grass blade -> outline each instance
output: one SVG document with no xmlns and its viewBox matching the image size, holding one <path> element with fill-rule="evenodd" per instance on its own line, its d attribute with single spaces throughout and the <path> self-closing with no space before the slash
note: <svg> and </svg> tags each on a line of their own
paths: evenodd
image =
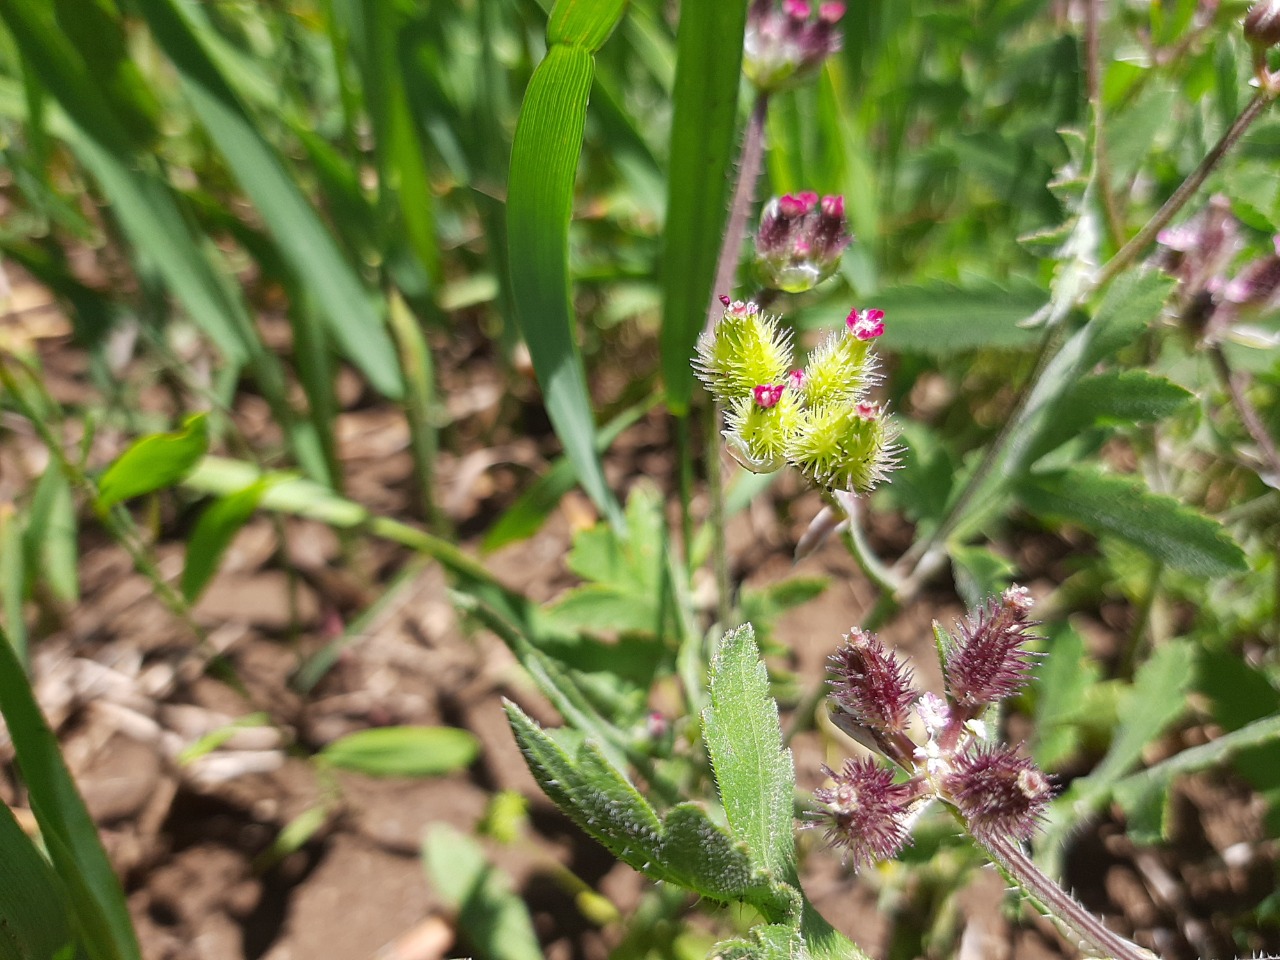
<svg viewBox="0 0 1280 960">
<path fill-rule="evenodd" d="M 569 282 L 568 241 L 575 173 L 583 139 L 587 103 L 593 74 L 592 49 L 570 40 L 571 36 L 601 44 L 612 26 L 604 29 L 602 11 L 613 11 L 615 24 L 621 13 L 621 3 L 575 0 L 557 5 L 547 33 L 554 43 L 535 71 L 525 95 L 513 145 L 508 194 L 508 241 L 515 312 L 546 400 L 549 417 L 587 493 L 618 531 L 624 527 L 621 511 L 607 484 L 594 443 L 596 433 L 583 363 L 575 335 Z"/>
<path fill-rule="evenodd" d="M 5 865 L 0 874 L 0 960 L 53 960 L 74 943 L 68 912 L 55 876 L 50 866 L 17 822 L 7 805 L 0 803 L 0 861 Z"/>
<path fill-rule="evenodd" d="M 159 45 L 179 71 L 187 98 L 272 234 L 285 261 L 312 293 L 337 345 L 380 392 L 389 397 L 400 397 L 403 387 L 394 347 L 384 321 L 373 305 L 371 297 L 271 145 L 262 136 L 173 0 L 141 0 L 139 7 Z"/>
<path fill-rule="evenodd" d="M 677 35 L 677 59 L 663 268 L 663 321 L 661 333 L 661 360 L 669 410 L 681 415 L 688 411 L 694 378 L 690 362 L 712 295 L 731 291 L 711 291 L 722 236 L 728 216 L 730 170 L 734 152 L 746 4 L 683 3 Z"/>
<path fill-rule="evenodd" d="M 52 862 L 66 892 L 76 927 L 91 960 L 140 960 L 140 951 L 130 920 L 119 879 L 114 874 L 93 823 L 62 758 L 55 737 L 41 713 L 25 674 L 6 635 L 0 630 L 0 704 L 29 793 L 30 802 Z"/>
</svg>

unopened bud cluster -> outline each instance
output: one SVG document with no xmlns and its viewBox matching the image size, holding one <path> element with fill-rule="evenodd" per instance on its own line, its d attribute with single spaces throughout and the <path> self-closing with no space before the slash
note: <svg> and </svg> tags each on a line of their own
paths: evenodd
<svg viewBox="0 0 1280 960">
<path fill-rule="evenodd" d="M 699 337 L 695 371 L 715 398 L 726 406 L 726 446 L 733 457 L 746 468 L 756 473 L 771 472 L 789 464 L 800 470 L 810 482 L 828 491 L 870 492 L 895 464 L 894 428 L 879 406 L 867 401 L 867 392 L 875 381 L 875 358 L 869 347 L 884 332 L 883 313 L 877 310 L 852 311 L 842 329 L 829 335 L 812 354 L 805 369 L 792 369 L 791 334 L 778 326 L 777 318 L 765 316 L 756 304 L 721 298 L 725 311 L 712 330 Z"/>
<path fill-rule="evenodd" d="M 1192 333 L 1208 342 L 1217 341 L 1242 319 L 1280 310 L 1280 234 L 1273 238 L 1274 251 L 1232 269 L 1237 256 L 1245 246 L 1239 223 L 1231 212 L 1229 200 L 1220 195 L 1212 197 L 1204 209 L 1184 223 L 1161 231 L 1157 238 L 1161 248 L 1160 266 L 1178 280 L 1176 299 L 1178 317 Z"/>
<path fill-rule="evenodd" d="M 846 11 L 842 2 L 811 3 L 806 0 L 785 0 L 780 4 L 767 0 L 753 0 L 748 13 L 744 45 L 743 69 L 749 80 L 760 90 L 770 92 L 790 87 L 815 73 L 825 59 L 840 48 L 841 37 L 837 25 Z"/>
<path fill-rule="evenodd" d="M 764 207 L 756 237 L 755 271 L 759 280 L 766 288 L 792 293 L 806 292 L 832 275 L 838 267 L 841 255 L 852 239 L 848 232 L 843 197 L 838 195 L 821 197 L 816 193 L 806 191 L 773 199 Z"/>
<path fill-rule="evenodd" d="M 914 689 L 909 669 L 874 636 L 854 628 L 830 660 L 830 709 L 837 726 L 908 774 L 896 779 L 891 768 L 868 758 L 846 761 L 840 772 L 822 768 L 833 784 L 813 793 L 821 807 L 814 825 L 825 827 L 828 839 L 856 864 L 870 864 L 897 854 L 909 841 L 909 825 L 918 806 L 934 798 L 954 807 L 974 837 L 1028 839 L 1035 830 L 1052 792 L 1048 778 L 1010 746 L 989 741 L 982 714 L 992 705 L 1015 694 L 1026 682 L 1037 655 L 1028 650 L 1031 599 L 1025 589 L 1014 586 L 958 624 L 953 637 L 934 624 L 946 683 L 946 698 Z M 924 737 L 912 737 L 912 718 L 918 718 Z"/>
</svg>

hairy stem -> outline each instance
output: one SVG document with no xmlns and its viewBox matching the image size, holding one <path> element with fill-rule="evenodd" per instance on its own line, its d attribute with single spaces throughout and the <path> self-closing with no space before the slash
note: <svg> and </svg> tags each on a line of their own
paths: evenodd
<svg viewBox="0 0 1280 960">
<path fill-rule="evenodd" d="M 1257 445 L 1268 468 L 1280 483 L 1280 454 L 1261 417 L 1246 395 L 1247 377 L 1232 371 L 1221 345 L 1215 343 L 1210 350 L 1210 355 L 1215 371 L 1227 390 L 1246 430 Z"/>
<path fill-rule="evenodd" d="M 1025 891 L 1041 903 L 1051 915 L 1069 927 L 1101 955 L 1116 960 L 1153 960 L 1154 954 L 1111 930 L 1050 878 L 1013 842 L 1006 838 L 978 837 L 978 841 L 995 862 Z"/>
<path fill-rule="evenodd" d="M 762 167 L 765 123 L 768 109 L 768 94 L 761 91 L 756 97 L 746 131 L 728 219 L 719 255 L 705 329 L 711 331 L 722 308 L 717 298 L 721 295 L 731 295 L 748 219 L 754 199 L 755 188 Z"/>
<path fill-rule="evenodd" d="M 1259 91 L 1192 173 L 1181 184 L 1143 228 L 1116 253 L 1100 271 L 1089 292 L 1094 292 L 1106 285 L 1137 258 L 1200 188 L 1226 154 L 1261 115 L 1278 94 L 1265 88 Z"/>
<path fill-rule="evenodd" d="M 1123 225 L 1110 188 L 1110 169 L 1105 141 L 1101 92 L 1101 64 L 1099 26 L 1100 0 L 1087 0 L 1085 8 L 1085 45 L 1087 97 L 1093 114 L 1093 148 L 1097 185 L 1109 238 L 1118 246 L 1124 236 Z"/>
<path fill-rule="evenodd" d="M 895 599 L 899 605 L 908 602 L 924 582 L 924 562 L 960 523 L 990 474 L 1006 453 L 1006 449 L 1019 433 L 1020 423 L 1041 376 L 1063 341 L 1059 320 L 1073 307 L 1099 292 L 1127 268 L 1198 190 L 1227 153 L 1280 93 L 1280 88 L 1264 87 L 1250 102 L 1201 162 L 1143 228 L 1110 259 L 1090 281 L 1071 297 L 1061 302 L 1052 301 L 1031 319 L 1043 319 L 1048 331 L 1043 341 L 1032 373 L 1021 390 L 1012 412 L 985 451 L 981 460 L 937 528 L 928 538 L 915 544 L 899 561 L 898 568 L 910 567 L 911 572 L 905 576 Z"/>
</svg>

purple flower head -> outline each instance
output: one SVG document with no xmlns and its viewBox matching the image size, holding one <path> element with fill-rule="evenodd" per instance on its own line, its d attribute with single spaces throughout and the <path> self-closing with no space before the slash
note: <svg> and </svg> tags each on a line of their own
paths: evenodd
<svg viewBox="0 0 1280 960">
<path fill-rule="evenodd" d="M 852 860 L 856 866 L 869 865 L 896 855 L 909 841 L 908 821 L 912 803 L 922 795 L 917 781 L 894 784 L 892 771 L 867 758 L 846 760 L 839 774 L 824 766 L 823 771 L 833 782 L 832 786 L 816 789 L 813 796 L 825 808 L 816 812 L 816 826 L 825 826 L 825 836 L 833 846 L 841 849 L 846 862 Z"/>
<path fill-rule="evenodd" d="M 815 73 L 825 59 L 840 48 L 841 39 L 837 26 L 845 11 L 844 3 L 824 2 L 816 8 L 806 0 L 785 0 L 778 6 L 771 0 L 754 0 L 749 10 L 744 45 L 743 69 L 747 76 L 761 91 L 775 91 L 796 85 Z"/>
<path fill-rule="evenodd" d="M 1272 310 L 1280 305 L 1280 253 L 1264 256 L 1245 265 L 1234 278 L 1225 285 L 1222 292 L 1222 300 L 1236 308 L 1262 310 Z M 1276 237 L 1276 245 L 1280 248 L 1280 237 Z"/>
<path fill-rule="evenodd" d="M 1052 793 L 1051 783 L 1029 758 L 1019 756 L 1007 745 L 978 747 L 954 759 L 951 771 L 944 776 L 941 786 L 944 793 L 964 817 L 972 833 L 979 837 L 996 836 L 1026 840 L 1034 834 Z"/>
<path fill-rule="evenodd" d="M 1010 587 L 1000 598 L 990 601 L 960 624 L 957 637 L 945 654 L 944 671 L 948 690 L 953 701 L 972 716 L 983 706 L 1005 699 L 1015 693 L 1025 684 L 1038 655 L 1026 649 L 1024 644 L 1035 637 L 1026 632 L 1036 624 L 1026 618 L 1033 602 L 1024 587 Z"/>
<path fill-rule="evenodd" d="M 837 196 L 821 198 L 816 193 L 807 191 L 783 196 L 769 202 L 763 210 L 755 241 L 756 248 L 755 269 L 761 283 L 770 288 L 793 293 L 807 291 L 834 273 L 838 266 L 841 255 L 852 239 L 847 230 L 843 199 Z"/>
<path fill-rule="evenodd" d="M 860 725 L 880 734 L 905 734 L 918 693 L 912 685 L 911 671 L 873 635 L 854 627 L 829 661 L 831 696 L 834 707 Z"/>
</svg>

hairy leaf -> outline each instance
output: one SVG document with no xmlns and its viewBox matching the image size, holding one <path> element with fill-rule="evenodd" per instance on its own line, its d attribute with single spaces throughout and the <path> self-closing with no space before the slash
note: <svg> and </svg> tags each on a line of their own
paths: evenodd
<svg viewBox="0 0 1280 960">
<path fill-rule="evenodd" d="M 1038 515 L 1078 524 L 1094 533 L 1115 536 L 1172 567 L 1198 576 L 1223 576 L 1246 568 L 1244 554 L 1220 524 L 1167 496 L 1155 494 L 1133 479 L 1100 473 L 1089 467 L 1055 472 L 1029 475 L 1017 488 L 1017 497 L 1027 509 Z"/>
</svg>

